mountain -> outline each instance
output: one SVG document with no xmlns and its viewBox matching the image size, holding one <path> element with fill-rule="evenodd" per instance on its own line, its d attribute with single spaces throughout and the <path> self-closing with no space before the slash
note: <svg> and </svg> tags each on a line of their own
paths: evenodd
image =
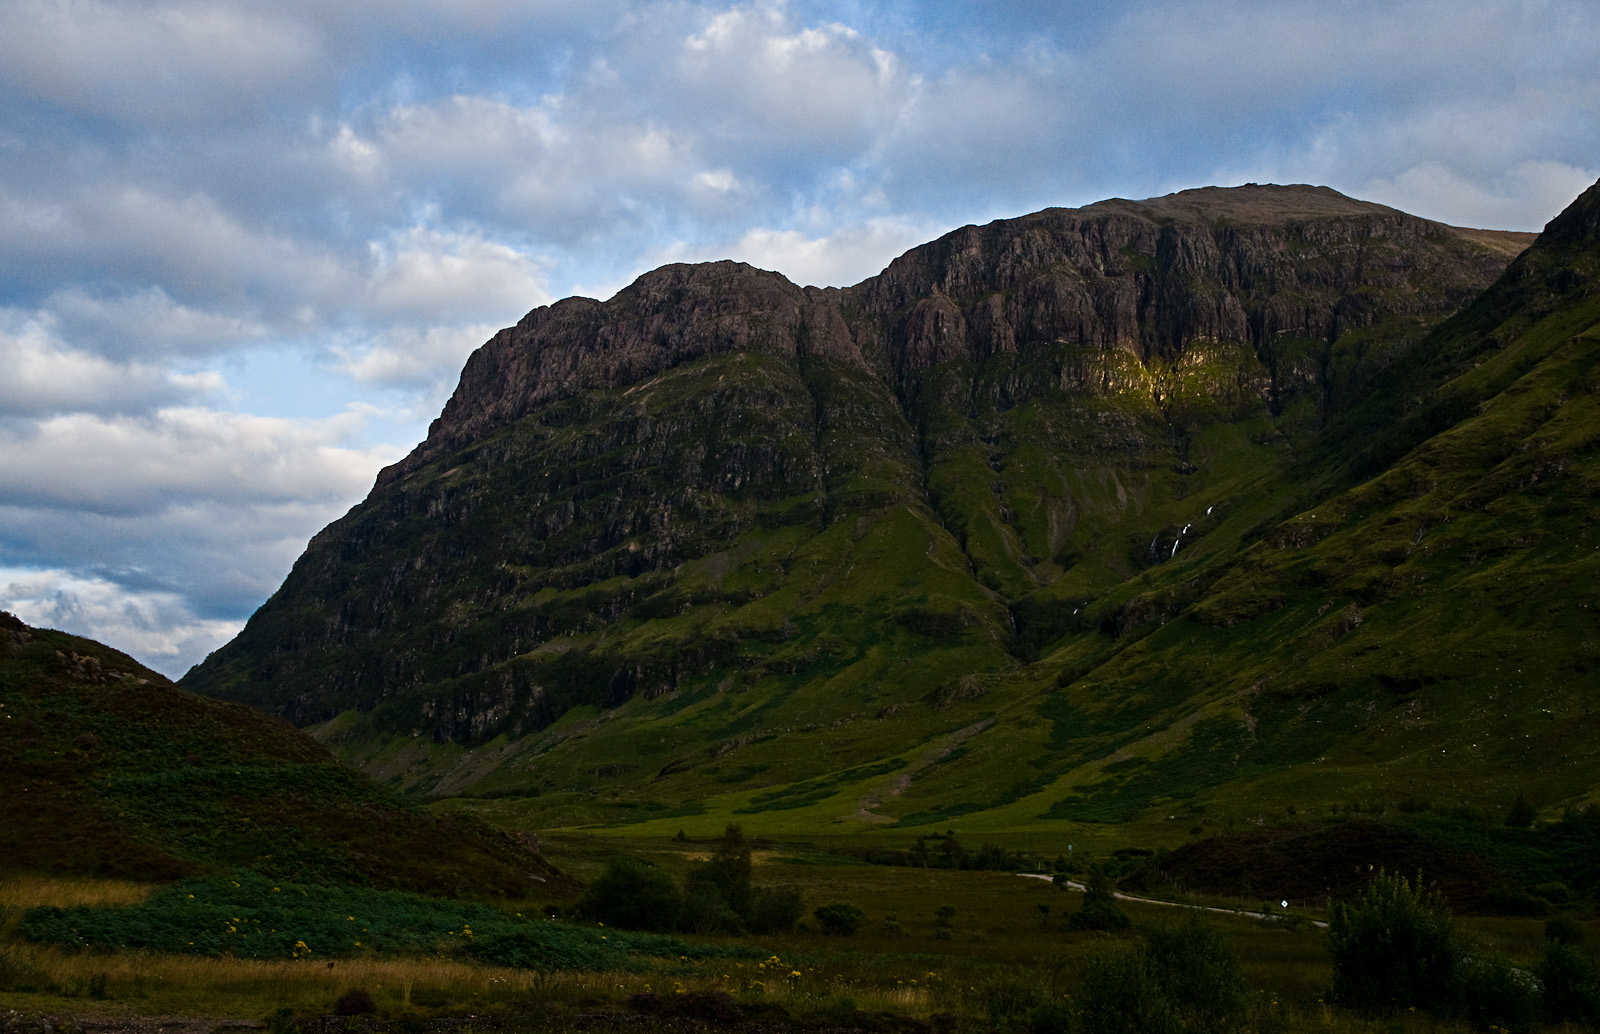
<svg viewBox="0 0 1600 1034">
<path fill-rule="evenodd" d="M 305 733 L 256 709 L 197 696 L 105 645 L 60 632 L 33 628 L 0 611 L 0 858 L 0 872 L 47 871 L 158 880 L 248 866 L 274 878 L 371 884 L 432 892 L 524 895 L 563 878 L 517 841 L 462 819 L 433 817 L 337 761 Z"/>
<path fill-rule="evenodd" d="M 736 815 L 747 823 L 1037 826 L 1132 819 L 1197 827 L 1285 810 L 1481 807 L 1522 790 L 1540 806 L 1577 803 L 1595 784 L 1593 711 L 1580 689 L 1595 660 L 1593 489 L 1595 189 L 1539 236 L 1460 230 L 1313 187 L 1246 186 L 1039 213 L 948 233 L 850 289 L 804 288 L 738 262 L 664 266 L 604 302 L 573 298 L 536 310 L 477 350 L 424 444 L 381 475 L 368 499 L 314 538 L 283 586 L 233 641 L 184 677 L 185 686 L 288 716 L 376 777 L 419 794 L 521 797 L 519 815 L 546 824 Z"/>
</svg>

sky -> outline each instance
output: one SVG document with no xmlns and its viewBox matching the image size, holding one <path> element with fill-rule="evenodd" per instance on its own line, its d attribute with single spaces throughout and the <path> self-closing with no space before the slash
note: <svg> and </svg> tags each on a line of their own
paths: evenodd
<svg viewBox="0 0 1600 1034">
<path fill-rule="evenodd" d="M 1315 183 L 1457 225 L 1536 231 L 1600 175 L 1600 5 L 1590 0 L 1133 0 L 1125 3 L 892 0 L 625 3 L 614 0 L 151 0 L 6 0 L 0 7 L 0 606 L 30 623 L 94 637 L 175 678 L 228 640 L 278 586 L 312 534 L 366 496 L 378 471 L 421 441 L 473 348 L 535 307 L 575 293 L 603 299 L 662 262 L 737 258 L 819 286 L 859 283 L 907 249 L 956 227 L 1058 206 L 1244 182 Z"/>
</svg>

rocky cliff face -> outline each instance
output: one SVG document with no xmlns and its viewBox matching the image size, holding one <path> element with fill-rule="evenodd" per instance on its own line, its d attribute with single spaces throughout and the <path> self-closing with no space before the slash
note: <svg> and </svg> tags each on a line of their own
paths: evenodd
<svg viewBox="0 0 1600 1034">
<path fill-rule="evenodd" d="M 1306 468 L 1328 449 L 1331 426 L 1353 450 L 1388 433 L 1371 399 L 1395 406 L 1414 368 L 1438 369 L 1438 324 L 1493 284 L 1527 236 L 1456 230 L 1318 188 L 1250 186 L 1055 211 L 955 231 L 898 259 L 880 275 L 847 290 L 804 288 L 738 262 L 660 268 L 606 302 L 572 298 L 534 311 L 472 355 L 456 392 L 415 453 L 382 472 L 370 498 L 316 537 L 285 584 L 235 640 L 186 677 L 188 686 L 266 707 L 307 726 L 347 714 L 327 730 L 379 774 L 433 792 L 500 786 L 569 791 L 641 785 L 678 799 L 873 764 L 971 721 L 1010 735 L 1039 724 L 1039 687 L 1093 685 L 1091 674 L 1182 613 L 1206 628 L 1228 628 L 1280 608 L 1299 588 L 1239 596 L 1240 561 L 1271 534 L 1312 547 L 1322 532 L 1278 525 L 1349 478 L 1337 462 Z M 444 772 L 427 744 L 478 744 L 508 736 Z M 1066 739 L 1093 738 L 1094 718 L 1050 717 Z M 1003 701 L 1033 717 L 992 725 Z"/>
</svg>

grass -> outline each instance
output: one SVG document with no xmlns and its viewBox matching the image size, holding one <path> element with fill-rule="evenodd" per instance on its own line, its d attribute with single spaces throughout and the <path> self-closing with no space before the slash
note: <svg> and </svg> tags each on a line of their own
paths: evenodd
<svg viewBox="0 0 1600 1034">
<path fill-rule="evenodd" d="M 809 907 L 832 900 L 853 901 L 868 914 L 859 935 L 831 938 L 812 930 L 761 939 L 711 938 L 717 951 L 640 957 L 643 964 L 604 969 L 495 966 L 457 947 L 441 958 L 436 943 L 420 954 L 404 952 L 266 959 L 126 949 L 75 950 L 21 940 L 14 931 L 0 938 L 0 1008 L 38 1015 L 194 1015 L 257 1018 L 285 1008 L 300 1016 L 327 1015 L 340 994 L 358 988 L 370 992 L 382 1018 L 492 1017 L 524 1030 L 566 1029 L 573 1023 L 626 1025 L 635 995 L 654 995 L 666 1003 L 711 1002 L 722 993 L 749 1018 L 809 1027 L 850 1026 L 892 1029 L 947 1013 L 962 1031 L 993 1030 L 998 1008 L 1002 1024 L 1022 1022 L 1007 1006 L 1076 992 L 1089 956 L 1117 940 L 1061 929 L 1082 897 L 1014 874 L 893 868 L 845 864 L 816 865 L 784 860 L 801 845 L 783 845 L 757 856 L 756 879 L 801 886 Z M 1445 1032 L 1463 1027 L 1413 1014 L 1375 1021 L 1330 1008 L 1324 1000 L 1331 978 L 1324 934 L 1308 926 L 1215 916 L 1210 919 L 1238 959 L 1252 999 L 1280 1029 L 1344 1032 Z M 84 881 L 14 880 L 4 885 L 6 907 L 96 905 L 138 909 L 175 892 L 109 882 L 99 889 Z M 1542 925 L 1534 919 L 1465 920 L 1462 927 L 1522 965 L 1531 964 L 1540 949 Z M 593 868 L 619 844 L 590 838 L 557 838 L 550 846 L 553 857 L 574 872 Z M 628 842 L 662 864 L 680 870 L 703 848 L 669 841 Z M 1124 901 L 1137 930 L 1172 920 L 1172 909 Z M 364 891 L 369 908 L 396 896 Z M 944 905 L 955 910 L 943 934 L 938 913 Z M 588 936 L 595 929 L 549 923 Z"/>
</svg>

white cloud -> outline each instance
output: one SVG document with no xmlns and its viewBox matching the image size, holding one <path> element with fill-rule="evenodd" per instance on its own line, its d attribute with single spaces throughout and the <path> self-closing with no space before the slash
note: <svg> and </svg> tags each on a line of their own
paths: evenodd
<svg viewBox="0 0 1600 1034">
<path fill-rule="evenodd" d="M 110 296 L 95 294 L 75 285 L 57 292 L 44 300 L 43 307 L 63 339 L 105 355 L 163 357 L 209 355 L 262 339 L 270 329 L 255 319 L 234 313 L 207 310 L 176 302 L 159 285 Z"/>
<path fill-rule="evenodd" d="M 880 272 L 893 258 L 949 229 L 924 220 L 881 217 L 817 236 L 795 229 L 753 228 L 732 241 L 689 248 L 683 244 L 661 250 L 650 257 L 651 267 L 667 262 L 702 261 L 730 258 L 780 272 L 799 285 L 850 286 Z"/>
<path fill-rule="evenodd" d="M 6 371 L 0 379 L 0 416 L 11 418 L 82 412 L 106 414 L 143 412 L 218 392 L 224 387 L 220 376 L 214 373 L 183 374 L 142 360 L 116 361 L 66 345 L 55 333 L 54 320 L 47 314 L 29 314 L 0 310 L 0 368 Z"/>
<path fill-rule="evenodd" d="M 159 511 L 178 504 L 213 499 L 266 504 L 305 500 L 349 499 L 365 489 L 381 463 L 397 456 L 394 447 L 357 448 L 345 443 L 359 432 L 363 417 L 355 413 L 322 420 L 293 420 L 228 413 L 194 406 L 164 409 L 148 416 L 103 417 L 81 412 L 49 417 L 21 430 L 0 427 L 0 494 L 9 502 L 56 509 L 121 514 Z"/>
<path fill-rule="evenodd" d="M 0 605 L 30 625 L 67 631 L 111 645 L 174 679 L 237 633 L 243 621 L 201 618 L 194 614 L 181 594 L 173 591 L 132 590 L 111 580 L 60 570 L 0 569 Z"/>
<path fill-rule="evenodd" d="M 237 117 L 258 106 L 268 93 L 303 84 L 307 78 L 321 78 L 325 71 L 319 64 L 319 40 L 309 26 L 234 4 L 209 2 L 124 4 L 87 0 L 13 0 L 0 8 L 0 82 L 47 102 L 127 119 L 163 123 L 196 118 Z"/>
<path fill-rule="evenodd" d="M 1468 179 L 1457 171 L 1434 161 L 1410 167 L 1393 177 L 1371 181 L 1361 192 L 1362 197 L 1416 214 L 1464 226 L 1532 230 L 1539 229 L 1600 177 L 1600 170 L 1579 168 L 1559 162 L 1525 162 L 1486 182 Z"/>
<path fill-rule="evenodd" d="M 400 455 L 399 448 L 358 444 L 366 418 L 360 411 L 325 420 L 287 420 L 240 415 L 190 407 L 139 418 L 74 414 L 47 419 L 22 428 L 0 425 L 0 565 L 33 575 L 16 575 L 10 588 L 0 588 L 0 604 L 24 617 L 102 639 L 175 676 L 213 649 L 279 584 L 310 537 L 366 493 L 378 469 Z"/>
<path fill-rule="evenodd" d="M 441 404 L 454 386 L 467 356 L 500 329 L 498 324 L 485 323 L 461 326 L 433 327 L 423 329 L 399 327 L 387 331 L 374 340 L 352 345 L 339 345 L 334 350 L 340 368 L 359 383 L 427 389 L 433 402 Z"/>
<path fill-rule="evenodd" d="M 369 245 L 377 266 L 368 283 L 367 315 L 442 320 L 476 316 L 492 320 L 517 316 L 549 300 L 540 263 L 511 247 L 485 238 L 479 234 L 449 233 L 415 227 L 395 236 L 391 241 Z"/>
</svg>

